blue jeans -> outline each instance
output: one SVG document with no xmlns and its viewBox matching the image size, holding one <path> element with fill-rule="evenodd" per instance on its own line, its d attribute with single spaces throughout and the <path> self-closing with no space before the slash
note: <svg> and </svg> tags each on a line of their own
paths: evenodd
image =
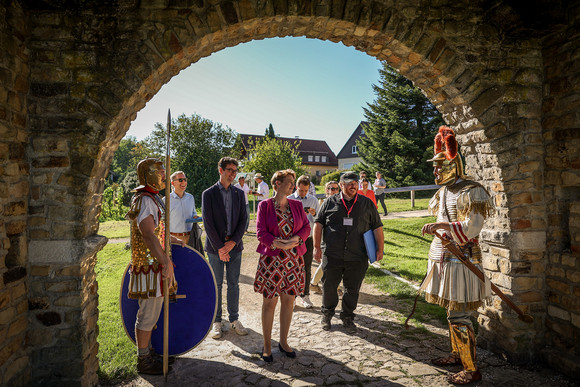
<svg viewBox="0 0 580 387">
<path fill-rule="evenodd" d="M 240 274 L 242 253 L 240 252 L 230 251 L 230 262 L 225 262 L 221 261 L 218 254 L 213 254 L 208 252 L 209 262 L 214 273 L 217 285 L 217 312 L 214 322 L 222 322 L 222 287 L 224 275 L 224 268 L 226 272 L 227 290 L 227 308 L 230 322 L 238 321 L 239 301 L 239 278 Z"/>
</svg>

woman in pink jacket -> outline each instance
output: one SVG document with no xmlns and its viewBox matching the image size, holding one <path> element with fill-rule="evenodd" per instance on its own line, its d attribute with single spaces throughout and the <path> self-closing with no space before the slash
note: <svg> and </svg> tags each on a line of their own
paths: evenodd
<svg viewBox="0 0 580 387">
<path fill-rule="evenodd" d="M 280 317 L 280 338 L 278 346 L 280 352 L 291 358 L 296 357 L 296 353 L 288 344 L 287 340 L 293 313 L 294 299 L 303 292 L 305 283 L 305 275 L 303 255 L 306 251 L 305 241 L 310 234 L 310 225 L 300 201 L 286 198 L 292 193 L 295 182 L 295 172 L 290 169 L 276 172 L 272 178 L 271 183 L 276 193 L 274 197 L 260 202 L 257 214 L 257 236 L 259 243 L 257 250 L 260 255 L 259 262 L 254 284 L 254 290 L 263 295 L 262 318 L 262 326 L 264 342 L 262 357 L 265 362 L 273 362 L 271 336 L 275 309 L 279 296 L 281 300 Z"/>
</svg>

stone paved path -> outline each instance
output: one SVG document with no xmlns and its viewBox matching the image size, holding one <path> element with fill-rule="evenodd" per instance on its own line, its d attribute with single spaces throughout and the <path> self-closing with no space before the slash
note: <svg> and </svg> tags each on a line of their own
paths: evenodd
<svg viewBox="0 0 580 387">
<path fill-rule="evenodd" d="M 277 348 L 279 332 L 277 317 L 274 324 L 273 363 L 265 364 L 260 357 L 262 342 L 260 318 L 261 308 L 261 296 L 253 292 L 253 281 L 258 259 L 255 236 L 248 234 L 244 240 L 246 246 L 240 281 L 240 319 L 249 331 L 249 336 L 238 336 L 229 330 L 218 340 L 207 338 L 195 349 L 177 359 L 165 384 L 162 376 L 143 376 L 122 385 L 131 386 L 300 386 L 323 385 L 359 386 L 447 386 L 446 376 L 448 372 L 461 370 L 458 366 L 447 369 L 432 366 L 429 360 L 434 357 L 444 355 L 448 349 L 447 329 L 438 322 L 425 325 L 426 329 L 404 329 L 403 324 L 407 308 L 399 309 L 396 300 L 378 291 L 371 285 L 363 283 L 356 321 L 359 328 L 355 335 L 346 334 L 339 319 L 334 317 L 331 332 L 323 331 L 320 326 L 321 295 L 310 295 L 315 306 L 312 310 L 296 307 L 290 333 L 289 343 L 298 353 L 297 359 L 284 357 Z M 515 367 L 490 352 L 478 348 L 479 363 L 484 379 L 475 385 L 484 386 L 573 386 L 572 382 L 552 370 L 537 366 L 533 368 Z M 226 298 L 224 285 L 224 303 Z"/>
</svg>

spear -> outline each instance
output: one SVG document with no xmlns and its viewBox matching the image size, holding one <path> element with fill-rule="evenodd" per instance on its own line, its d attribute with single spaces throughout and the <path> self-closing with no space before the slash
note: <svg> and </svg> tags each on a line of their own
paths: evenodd
<svg viewBox="0 0 580 387">
<path fill-rule="evenodd" d="M 169 108 L 168 110 L 166 148 L 166 169 L 165 206 L 165 250 L 168 260 L 168 264 L 172 264 L 171 259 L 171 254 L 170 217 L 170 143 L 171 121 L 171 114 Z M 163 344 L 163 372 L 165 380 L 167 383 L 168 365 L 169 318 L 169 283 L 172 279 L 164 280 L 164 321 Z"/>
<path fill-rule="evenodd" d="M 470 260 L 465 257 L 459 248 L 455 244 L 448 240 L 443 238 L 440 234 L 435 231 L 434 235 L 440 239 L 442 243 L 442 245 L 455 255 L 459 260 L 483 282 L 485 282 L 485 276 Z M 534 320 L 533 316 L 526 314 L 501 291 L 495 284 L 491 283 L 491 289 L 511 308 L 517 313 L 519 319 L 527 323 L 532 323 Z"/>
</svg>

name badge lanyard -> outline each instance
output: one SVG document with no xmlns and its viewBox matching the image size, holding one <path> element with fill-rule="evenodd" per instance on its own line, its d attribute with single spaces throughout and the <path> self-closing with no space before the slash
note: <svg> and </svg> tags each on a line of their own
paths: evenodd
<svg viewBox="0 0 580 387">
<path fill-rule="evenodd" d="M 350 209 L 349 210 L 344 200 L 342 193 L 341 194 L 341 198 L 343 205 L 344 205 L 347 212 L 347 217 L 343 219 L 343 224 L 346 226 L 352 226 L 353 224 L 351 217 L 350 219 L 350 214 L 355 205 L 358 198 L 358 192 L 356 195 L 353 203 Z"/>
</svg>

